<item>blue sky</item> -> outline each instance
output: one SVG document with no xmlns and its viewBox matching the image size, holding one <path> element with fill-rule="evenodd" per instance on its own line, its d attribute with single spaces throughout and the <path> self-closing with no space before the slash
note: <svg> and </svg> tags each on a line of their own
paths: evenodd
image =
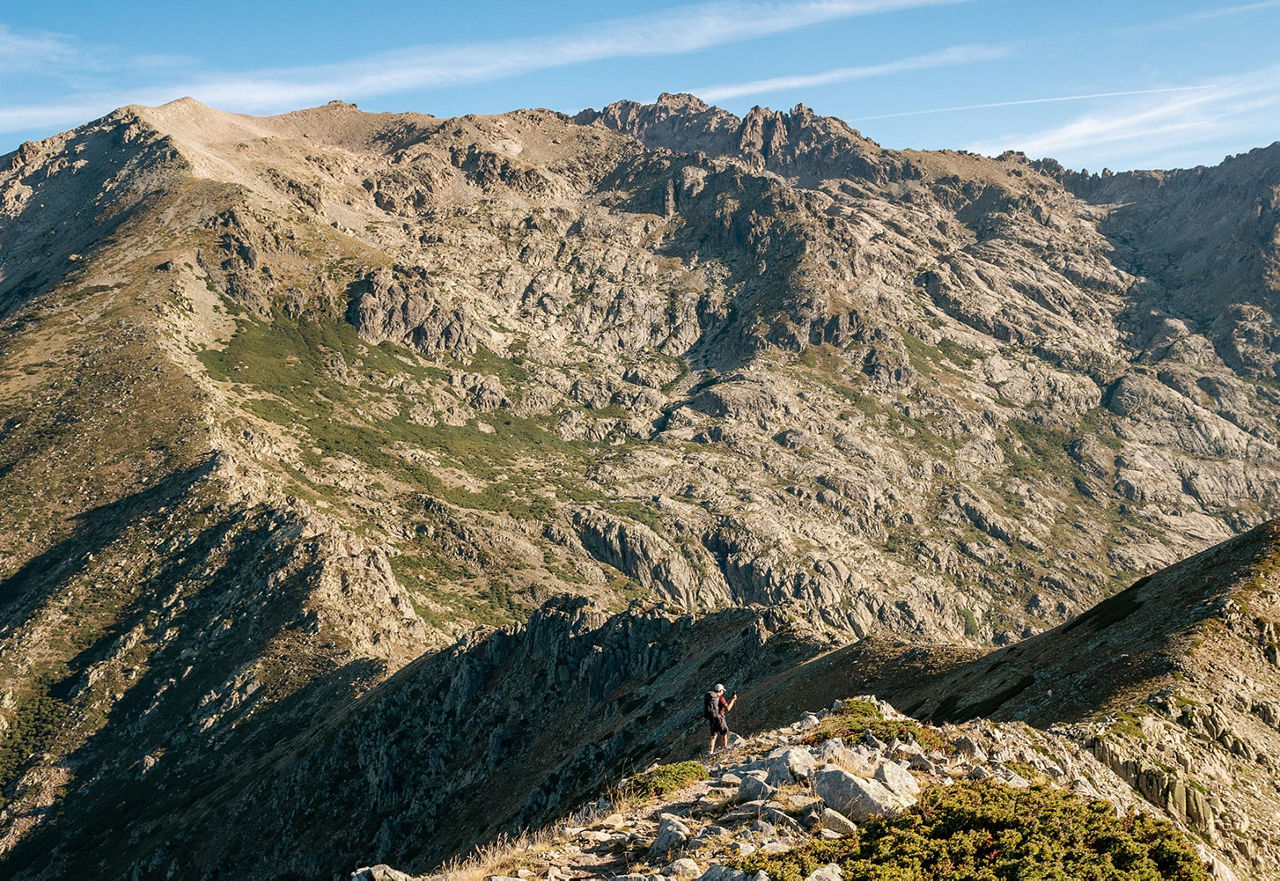
<svg viewBox="0 0 1280 881">
<path fill-rule="evenodd" d="M 1208 165 L 1280 137 L 1280 0 L 1213 3 L 1202 0 L 1041 2 L 1037 0 L 767 0 L 763 2 L 536 3 L 477 0 L 468 3 L 330 2 L 103 2 L 47 0 L 0 9 L 0 152 L 87 121 L 127 103 L 158 104 L 187 94 L 218 108 L 262 115 L 340 99 L 377 111 L 412 111 L 447 116 L 539 106 L 571 113 L 622 98 L 650 101 L 663 91 L 689 91 L 740 114 L 757 104 L 786 110 L 799 102 L 844 120 L 887 147 L 968 149 L 991 154 L 1013 148 L 1093 170 Z"/>
</svg>

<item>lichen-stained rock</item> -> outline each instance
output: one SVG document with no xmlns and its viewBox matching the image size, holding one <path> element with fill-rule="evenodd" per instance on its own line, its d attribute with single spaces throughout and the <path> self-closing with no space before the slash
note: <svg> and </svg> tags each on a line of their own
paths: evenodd
<svg viewBox="0 0 1280 881">
<path fill-rule="evenodd" d="M 879 764 L 874 775 L 874 779 L 880 782 L 892 792 L 904 798 L 914 798 L 920 794 L 920 785 L 909 771 L 895 761 L 884 761 Z"/>
</svg>

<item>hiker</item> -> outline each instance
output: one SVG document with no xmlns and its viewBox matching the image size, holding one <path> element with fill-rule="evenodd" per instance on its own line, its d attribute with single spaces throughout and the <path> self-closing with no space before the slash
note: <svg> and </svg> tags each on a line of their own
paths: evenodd
<svg viewBox="0 0 1280 881">
<path fill-rule="evenodd" d="M 730 699 L 726 700 L 724 696 L 726 690 L 724 684 L 717 684 L 713 690 L 706 693 L 704 697 L 704 717 L 707 721 L 711 731 L 711 738 L 708 756 L 715 754 L 717 737 L 722 738 L 722 746 L 727 749 L 728 743 L 729 729 L 725 715 L 732 709 L 738 697 L 735 692 Z"/>
</svg>

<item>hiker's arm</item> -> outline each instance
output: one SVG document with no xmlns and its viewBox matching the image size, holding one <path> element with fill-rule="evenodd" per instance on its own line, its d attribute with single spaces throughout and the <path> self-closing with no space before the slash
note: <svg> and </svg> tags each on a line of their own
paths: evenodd
<svg viewBox="0 0 1280 881">
<path fill-rule="evenodd" d="M 738 695 L 735 693 L 728 703 L 728 710 L 732 710 L 733 707 L 736 703 L 737 698 L 738 700 Z"/>
</svg>

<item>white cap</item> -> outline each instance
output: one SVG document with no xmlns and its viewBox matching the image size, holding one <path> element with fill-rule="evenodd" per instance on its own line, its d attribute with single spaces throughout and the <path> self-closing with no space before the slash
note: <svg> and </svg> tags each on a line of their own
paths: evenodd
<svg viewBox="0 0 1280 881">
<path fill-rule="evenodd" d="M 723 684 L 717 684 L 714 689 L 714 691 L 719 692 L 724 692 L 726 689 Z"/>
</svg>

